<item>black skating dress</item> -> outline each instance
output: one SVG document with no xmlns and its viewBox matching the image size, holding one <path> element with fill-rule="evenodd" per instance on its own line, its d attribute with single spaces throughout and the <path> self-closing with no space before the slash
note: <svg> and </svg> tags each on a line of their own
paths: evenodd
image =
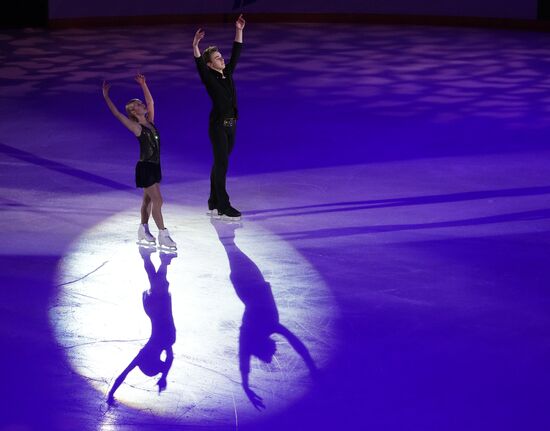
<svg viewBox="0 0 550 431">
<path fill-rule="evenodd" d="M 160 161 L 160 137 L 158 131 L 154 125 L 151 123 L 151 128 L 142 125 L 142 130 L 138 138 L 140 145 L 140 160 L 136 163 L 135 173 L 136 187 L 141 188 L 149 187 L 161 181 L 162 177 Z"/>
</svg>

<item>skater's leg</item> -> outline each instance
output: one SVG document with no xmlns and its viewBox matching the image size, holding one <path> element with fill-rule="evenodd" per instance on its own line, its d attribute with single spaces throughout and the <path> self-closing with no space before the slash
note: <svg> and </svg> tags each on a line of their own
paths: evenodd
<svg viewBox="0 0 550 431">
<path fill-rule="evenodd" d="M 208 207 L 209 211 L 211 211 L 215 209 L 217 209 L 217 198 L 215 186 L 215 166 L 214 163 L 211 169 L 210 180 L 210 193 L 208 201 Z"/>
<path fill-rule="evenodd" d="M 151 213 L 152 202 L 151 199 L 147 193 L 146 190 L 144 190 L 142 203 L 141 208 L 141 224 L 148 224 L 148 221 L 150 217 Z"/>
<path fill-rule="evenodd" d="M 144 189 L 151 201 L 152 211 L 152 216 L 159 230 L 165 229 L 163 218 L 161 210 L 163 202 L 159 184 L 155 182 L 155 184 Z"/>
<path fill-rule="evenodd" d="M 161 209 L 163 202 L 159 184 L 155 182 L 155 184 L 145 189 L 148 195 L 151 200 L 152 208 L 152 216 L 159 230 L 158 240 L 161 247 L 176 250 L 176 243 L 172 239 L 168 230 L 164 225 Z"/>
<path fill-rule="evenodd" d="M 154 243 L 156 238 L 151 234 L 149 229 L 148 222 L 151 212 L 152 203 L 151 199 L 146 191 L 144 190 L 143 198 L 141 207 L 140 211 L 141 217 L 141 223 L 138 229 L 138 242 Z"/>
<path fill-rule="evenodd" d="M 211 126 L 209 130 L 209 136 L 212 144 L 214 161 L 211 176 L 211 195 L 214 194 L 217 209 L 223 210 L 229 206 L 229 197 L 226 188 L 226 176 L 228 168 L 229 146 L 228 138 L 224 126 Z"/>
</svg>

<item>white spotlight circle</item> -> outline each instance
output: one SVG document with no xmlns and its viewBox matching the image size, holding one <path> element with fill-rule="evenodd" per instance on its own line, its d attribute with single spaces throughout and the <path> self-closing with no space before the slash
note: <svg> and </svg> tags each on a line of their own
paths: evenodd
<svg viewBox="0 0 550 431">
<path fill-rule="evenodd" d="M 83 234 L 60 262 L 58 270 L 59 291 L 50 312 L 50 318 L 58 341 L 64 349 L 73 368 L 106 396 L 118 377 L 151 339 L 152 321 L 143 297 L 168 287 L 171 301 L 162 299 L 162 322 L 172 321 L 176 331 L 172 363 L 166 375 L 167 388 L 159 394 L 157 384 L 162 373 L 150 378 L 136 366 L 123 379 L 114 396 L 119 403 L 160 416 L 176 418 L 186 423 L 219 424 L 234 420 L 236 414 L 242 424 L 282 410 L 307 393 L 315 378 L 312 363 L 322 370 L 336 346 L 335 328 L 336 308 L 329 289 L 314 268 L 288 243 L 252 222 L 244 220 L 241 225 L 212 221 L 196 208 L 169 206 L 168 218 L 179 222 L 169 227 L 178 247 L 177 257 L 160 256 L 159 251 L 150 253 L 136 246 L 136 211 L 116 214 Z M 241 382 L 247 373 L 250 389 L 256 396 L 256 409 L 251 392 L 246 393 Z M 284 329 L 271 334 L 265 328 L 277 320 Z M 276 341 L 276 351 L 270 363 L 269 346 L 268 337 Z M 167 362 L 165 350 L 160 359 Z M 250 373 L 246 371 L 246 363 L 250 363 Z M 162 274 L 162 261 L 167 275 Z"/>
</svg>

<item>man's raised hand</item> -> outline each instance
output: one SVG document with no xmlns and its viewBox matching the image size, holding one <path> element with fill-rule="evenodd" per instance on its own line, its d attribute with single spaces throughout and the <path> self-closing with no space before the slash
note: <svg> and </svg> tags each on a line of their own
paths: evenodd
<svg viewBox="0 0 550 431">
<path fill-rule="evenodd" d="M 237 20 L 235 24 L 238 31 L 239 30 L 243 30 L 246 24 L 246 22 L 244 19 L 242 14 L 241 13 Z"/>
<path fill-rule="evenodd" d="M 205 35 L 205 31 L 200 28 L 196 31 L 193 41 L 193 47 L 198 47 L 199 42 L 203 39 Z"/>
</svg>

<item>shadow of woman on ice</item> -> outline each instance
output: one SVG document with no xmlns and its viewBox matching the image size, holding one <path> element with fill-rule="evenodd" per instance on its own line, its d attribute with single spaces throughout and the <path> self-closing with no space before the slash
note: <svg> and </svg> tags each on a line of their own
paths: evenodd
<svg viewBox="0 0 550 431">
<path fill-rule="evenodd" d="M 250 364 L 252 354 L 267 364 L 271 362 L 276 351 L 276 344 L 271 335 L 278 334 L 286 338 L 295 351 L 301 356 L 312 375 L 316 375 L 317 368 L 308 350 L 302 341 L 279 321 L 279 314 L 270 284 L 264 278 L 260 270 L 256 265 L 235 243 L 235 230 L 241 227 L 241 223 L 229 223 L 213 220 L 211 222 L 216 230 L 218 236 L 226 251 L 230 266 L 230 278 L 236 293 L 245 306 L 239 336 L 239 365 L 244 392 L 257 410 L 265 408 L 262 398 L 251 389 L 249 384 Z"/>
<path fill-rule="evenodd" d="M 151 254 L 156 250 L 146 247 L 139 247 L 139 251 L 144 263 L 144 267 L 147 273 L 151 288 L 143 292 L 142 299 L 144 309 L 151 321 L 151 334 L 148 341 L 129 364 L 116 379 L 108 394 L 107 402 L 110 406 L 115 403 L 114 394 L 127 376 L 136 366 L 146 375 L 152 377 L 162 373 L 157 383 L 159 393 L 166 389 L 167 383 L 166 379 L 173 361 L 173 352 L 172 347 L 176 339 L 176 330 L 173 318 L 171 296 L 169 290 L 169 284 L 166 277 L 167 273 L 167 268 L 176 254 L 170 254 L 160 253 L 161 263 L 157 271 L 151 260 Z M 161 360 L 161 354 L 166 351 L 166 360 Z"/>
</svg>

